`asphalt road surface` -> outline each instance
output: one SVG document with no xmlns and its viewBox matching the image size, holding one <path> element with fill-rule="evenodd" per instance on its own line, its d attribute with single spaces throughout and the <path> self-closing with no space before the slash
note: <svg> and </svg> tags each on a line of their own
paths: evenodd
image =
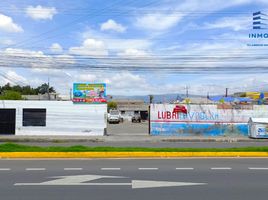
<svg viewBox="0 0 268 200">
<path fill-rule="evenodd" d="M 103 200 L 107 199 L 112 200 L 135 200 L 139 199 L 156 200 L 173 200 L 177 199 L 190 200 L 222 200 L 231 199 L 238 200 L 267 199 L 268 193 L 268 159 L 248 159 L 236 158 L 234 159 L 156 159 L 150 160 L 146 159 L 142 160 L 117 159 L 99 160 L 0 160 L 0 197 L 4 200 L 37 200 L 52 200 L 56 199 L 71 200 L 83 200 L 87 199 L 94 200 Z"/>
</svg>

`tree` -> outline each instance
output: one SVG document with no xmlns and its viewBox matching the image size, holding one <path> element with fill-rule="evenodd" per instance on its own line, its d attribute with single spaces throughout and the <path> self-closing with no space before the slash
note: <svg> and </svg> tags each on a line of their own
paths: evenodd
<svg viewBox="0 0 268 200">
<path fill-rule="evenodd" d="M 43 83 L 42 85 L 36 88 L 36 90 L 39 92 L 37 93 L 44 94 L 48 93 L 49 90 L 49 93 L 53 93 L 56 92 L 54 88 L 52 87 L 48 87 L 50 86 L 46 83 Z"/>
<path fill-rule="evenodd" d="M 3 86 L 0 88 L 1 92 L 5 91 L 6 90 L 11 90 L 11 88 L 10 83 L 7 83 L 7 84 Z"/>
<path fill-rule="evenodd" d="M 20 93 L 15 91 L 7 90 L 5 91 L 3 91 L 1 96 L 0 94 L 0 100 L 22 100 L 22 97 Z"/>
<path fill-rule="evenodd" d="M 107 109 L 108 107 L 108 112 L 112 109 L 117 109 L 117 103 L 113 101 L 108 102 L 108 103 L 107 107 L 108 105 Z"/>
<path fill-rule="evenodd" d="M 51 86 L 50 88 L 47 83 L 45 83 L 40 86 L 36 88 L 32 88 L 31 86 L 27 85 L 28 86 L 23 86 L 17 85 L 11 86 L 10 83 L 7 83 L 7 84 L 1 87 L 0 85 L 0 94 L 4 92 L 5 91 L 12 91 L 17 92 L 23 95 L 36 95 L 40 93 L 42 94 L 46 94 L 49 91 L 49 93 L 54 93 L 56 92 L 54 88 L 52 87 Z M 49 87 L 49 89 L 47 88 Z"/>
</svg>

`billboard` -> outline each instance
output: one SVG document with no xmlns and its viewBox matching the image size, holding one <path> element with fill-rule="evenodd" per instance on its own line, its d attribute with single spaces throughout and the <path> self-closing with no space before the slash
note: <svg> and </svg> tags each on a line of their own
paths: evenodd
<svg viewBox="0 0 268 200">
<path fill-rule="evenodd" d="M 106 96 L 106 84 L 104 83 L 74 83 L 73 86 L 73 102 L 76 103 L 83 103 L 94 104 L 107 103 Z"/>
</svg>

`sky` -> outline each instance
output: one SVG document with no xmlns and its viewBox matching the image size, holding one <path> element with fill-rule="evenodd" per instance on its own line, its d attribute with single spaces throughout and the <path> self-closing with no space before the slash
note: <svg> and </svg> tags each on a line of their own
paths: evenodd
<svg viewBox="0 0 268 200">
<path fill-rule="evenodd" d="M 205 95 L 217 95 L 225 93 L 225 88 L 229 88 L 229 93 L 249 91 L 268 91 L 268 54 L 268 38 L 254 39 L 248 37 L 250 33 L 268 33 L 265 29 L 259 30 L 252 30 L 252 13 L 259 11 L 268 14 L 268 0 L 262 0 L 168 0 L 116 0 L 108 1 L 86 0 L 1 0 L 0 14 L 0 86 L 8 82 L 13 84 L 37 86 L 49 80 L 50 84 L 63 96 L 68 96 L 74 82 L 82 82 L 107 83 L 107 93 L 113 95 L 142 95 L 175 93 L 180 94 L 185 92 L 187 86 L 190 94 Z"/>
</svg>

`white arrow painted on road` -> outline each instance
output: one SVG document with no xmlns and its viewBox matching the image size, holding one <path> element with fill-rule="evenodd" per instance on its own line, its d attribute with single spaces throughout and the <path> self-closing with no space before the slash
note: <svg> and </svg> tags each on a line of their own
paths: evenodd
<svg viewBox="0 0 268 200">
<path fill-rule="evenodd" d="M 184 186 L 189 186 L 200 185 L 204 185 L 207 183 L 198 183 L 182 182 L 175 182 L 159 181 L 154 181 L 138 180 L 132 180 L 132 189 L 147 188 L 165 187 Z"/>
<path fill-rule="evenodd" d="M 88 181 L 91 181 L 103 178 L 125 178 L 127 177 L 115 176 L 111 176 L 91 175 L 77 175 L 73 176 L 63 176 L 51 177 L 53 178 L 57 178 L 59 179 L 37 183 L 16 183 L 13 185 L 18 186 L 60 186 L 58 185 L 65 186 L 63 185 L 70 186 L 132 186 L 132 189 L 149 188 L 164 187 L 185 186 L 204 185 L 207 183 L 202 183 L 180 182 L 174 182 L 160 181 L 138 180 L 132 180 L 131 183 L 88 183 Z"/>
</svg>

